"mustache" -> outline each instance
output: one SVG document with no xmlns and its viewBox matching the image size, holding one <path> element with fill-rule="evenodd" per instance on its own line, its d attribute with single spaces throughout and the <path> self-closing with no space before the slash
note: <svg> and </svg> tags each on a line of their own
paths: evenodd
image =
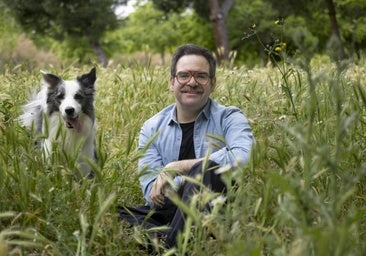
<svg viewBox="0 0 366 256">
<path fill-rule="evenodd" d="M 183 93 L 201 93 L 205 92 L 201 89 L 185 88 L 183 89 L 181 89 L 180 92 Z"/>
<path fill-rule="evenodd" d="M 181 88 L 180 92 L 185 93 L 203 93 L 204 91 L 202 87 L 195 85 L 197 86 L 191 87 L 193 86 L 185 86 Z"/>
</svg>

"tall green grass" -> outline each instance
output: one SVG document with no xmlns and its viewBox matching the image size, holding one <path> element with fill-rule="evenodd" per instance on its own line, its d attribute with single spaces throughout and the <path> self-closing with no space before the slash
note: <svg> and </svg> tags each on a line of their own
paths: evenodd
<svg viewBox="0 0 366 256">
<path fill-rule="evenodd" d="M 219 255 L 362 255 L 366 250 L 366 177 L 366 137 L 366 91 L 365 86 L 366 68 L 364 64 L 339 67 L 323 57 L 315 57 L 307 68 L 287 65 L 280 73 L 278 68 L 267 67 L 248 70 L 244 67 L 218 70 L 217 90 L 211 95 L 222 104 L 239 106 L 246 114 L 251 123 L 257 141 L 248 166 L 234 173 L 228 171 L 223 174 L 227 179 L 235 179 L 238 186 L 231 188 L 224 198 L 206 191 L 194 197 L 192 204 L 186 207 L 187 224 L 175 250 L 167 251 L 161 250 L 158 254 Z M 40 74 L 37 70 L 31 71 L 17 67 L 2 67 L 0 78 L 0 255 L 147 255 L 146 251 L 139 245 L 147 243 L 146 235 L 142 230 L 129 227 L 117 219 L 116 205 L 136 206 L 143 203 L 136 173 L 138 155 L 136 148 L 139 130 L 144 121 L 174 100 L 168 89 L 169 67 L 140 66 L 98 68 L 97 74 L 96 113 L 98 124 L 97 144 L 100 161 L 94 168 L 98 174 L 95 179 L 76 179 L 73 174 L 73 164 L 55 161 L 49 164 L 43 163 L 41 150 L 34 146 L 33 134 L 19 125 L 16 119 L 31 90 L 39 87 Z M 50 67 L 50 71 L 69 79 L 88 71 L 90 67 L 58 69 Z M 206 202 L 215 203 L 211 212 L 200 211 Z"/>
</svg>

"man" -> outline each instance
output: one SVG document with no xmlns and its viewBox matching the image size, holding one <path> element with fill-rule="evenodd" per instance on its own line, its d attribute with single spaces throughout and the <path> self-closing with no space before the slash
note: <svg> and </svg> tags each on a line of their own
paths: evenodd
<svg viewBox="0 0 366 256">
<path fill-rule="evenodd" d="M 175 246 L 178 232 L 183 229 L 185 220 L 184 213 L 173 204 L 169 197 L 169 191 L 175 190 L 184 202 L 188 204 L 192 195 L 198 191 L 198 186 L 184 180 L 184 176 L 194 177 L 201 174 L 203 184 L 215 192 L 225 192 L 225 184 L 220 180 L 220 175 L 212 170 L 221 166 L 234 165 L 242 166 L 248 161 L 252 144 L 254 140 L 250 126 L 242 111 L 235 107 L 224 107 L 209 97 L 216 87 L 216 62 L 210 51 L 201 47 L 191 44 L 187 44 L 178 48 L 172 57 L 170 83 L 170 91 L 174 93 L 176 101 L 145 122 L 140 133 L 138 149 L 144 152 L 138 163 L 142 191 L 147 203 L 146 206 L 135 208 L 120 209 L 120 217 L 126 220 L 132 224 L 143 223 L 145 227 L 168 225 L 169 229 L 166 234 L 166 247 Z M 212 138 L 223 138 L 218 141 Z M 151 216 L 146 220 L 147 215 Z M 171 186 L 173 182 L 176 186 Z"/>
</svg>

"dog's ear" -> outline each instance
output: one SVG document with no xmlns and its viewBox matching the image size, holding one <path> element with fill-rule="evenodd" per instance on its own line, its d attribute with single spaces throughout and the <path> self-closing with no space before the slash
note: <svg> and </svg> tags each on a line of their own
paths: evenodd
<svg viewBox="0 0 366 256">
<path fill-rule="evenodd" d="M 40 72 L 41 72 L 44 82 L 48 85 L 49 89 L 54 89 L 58 84 L 62 83 L 62 79 L 58 76 L 51 74 L 41 70 Z"/>
<path fill-rule="evenodd" d="M 96 80 L 96 69 L 95 67 L 91 69 L 91 70 L 88 74 L 84 74 L 76 78 L 82 84 L 88 87 L 94 87 L 94 84 Z"/>
</svg>

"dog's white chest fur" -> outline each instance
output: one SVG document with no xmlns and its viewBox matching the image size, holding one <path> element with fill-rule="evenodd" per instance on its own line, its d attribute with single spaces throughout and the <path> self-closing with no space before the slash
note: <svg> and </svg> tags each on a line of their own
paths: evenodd
<svg viewBox="0 0 366 256">
<path fill-rule="evenodd" d="M 82 125 L 82 129 L 80 130 L 66 128 L 61 117 L 57 111 L 48 118 L 48 129 L 43 125 L 43 134 L 49 134 L 43 143 L 43 150 L 46 160 L 50 158 L 55 149 L 59 152 L 65 152 L 71 159 L 76 158 L 79 165 L 80 171 L 83 176 L 88 176 L 90 173 L 90 168 L 87 164 L 85 158 L 92 160 L 94 159 L 95 149 L 95 124 L 88 116 L 84 115 L 80 117 Z"/>
</svg>

